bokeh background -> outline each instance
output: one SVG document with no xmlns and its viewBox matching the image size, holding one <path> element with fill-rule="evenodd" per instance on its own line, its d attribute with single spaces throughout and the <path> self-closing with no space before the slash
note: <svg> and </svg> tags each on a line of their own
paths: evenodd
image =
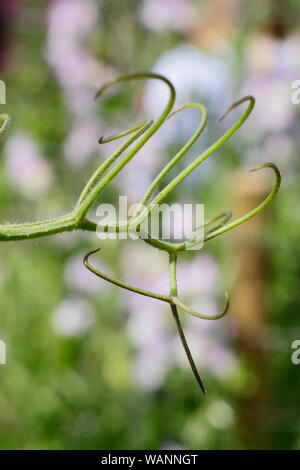
<svg viewBox="0 0 300 470">
<path fill-rule="evenodd" d="M 71 209 L 91 172 L 114 149 L 116 144 L 98 145 L 98 138 L 126 128 L 143 117 L 156 116 L 165 104 L 165 86 L 149 81 L 122 86 L 97 103 L 92 100 L 96 90 L 107 80 L 119 74 L 139 70 L 152 70 L 165 74 L 177 87 L 177 104 L 199 99 L 209 108 L 209 123 L 205 132 L 173 174 L 216 139 L 242 113 L 240 108 L 220 124 L 217 119 L 233 101 L 248 93 L 256 96 L 256 108 L 242 129 L 172 193 L 172 200 L 204 202 L 207 218 L 231 208 L 235 217 L 259 203 L 273 184 L 268 171 L 250 174 L 247 169 L 270 160 L 278 164 L 284 180 L 278 197 L 264 213 L 239 228 L 207 243 L 202 251 L 184 254 L 179 262 L 179 291 L 182 299 L 199 310 L 214 314 L 222 307 L 224 289 L 231 291 L 232 301 L 229 315 L 213 323 L 182 315 L 187 338 L 208 390 L 206 397 L 201 396 L 180 345 L 168 308 L 156 301 L 126 293 L 90 274 L 81 264 L 84 253 L 102 244 L 101 256 L 94 260 L 113 276 L 152 290 L 168 291 L 166 256 L 139 241 L 99 241 L 93 233 L 69 233 L 43 239 L 0 244 L 0 338 L 7 343 L 7 365 L 0 365 L 0 449 L 298 449 L 300 445 L 300 365 L 292 364 L 292 342 L 300 338 L 299 157 L 299 105 L 291 103 L 292 82 L 300 78 L 300 18 L 298 0 L 245 1 L 241 0 L 62 0 L 42 1 L 0 0 L 0 77 L 7 84 L 7 103 L 0 108 L 12 116 L 12 126 L 0 146 L 0 203 L 2 223 L 28 221 L 60 214 Z M 119 194 L 127 194 L 130 202 L 136 202 L 156 173 L 192 133 L 200 117 L 192 109 L 167 122 L 103 194 L 100 201 L 115 202 Z"/>
</svg>

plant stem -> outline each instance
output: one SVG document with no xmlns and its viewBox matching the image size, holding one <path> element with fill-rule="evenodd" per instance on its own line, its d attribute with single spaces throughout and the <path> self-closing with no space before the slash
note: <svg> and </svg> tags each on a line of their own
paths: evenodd
<svg viewBox="0 0 300 470">
<path fill-rule="evenodd" d="M 176 324 L 182 345 L 184 349 L 192 370 L 194 375 L 201 390 L 203 394 L 207 394 L 205 388 L 191 353 L 190 349 L 187 343 L 186 338 L 182 326 L 178 313 L 177 306 L 171 303 L 171 308 L 172 314 Z M 170 286 L 170 293 L 171 297 L 177 297 L 178 294 L 177 289 L 177 279 L 176 275 L 177 261 L 177 253 L 170 253 L 169 258 L 169 264 Z"/>
</svg>

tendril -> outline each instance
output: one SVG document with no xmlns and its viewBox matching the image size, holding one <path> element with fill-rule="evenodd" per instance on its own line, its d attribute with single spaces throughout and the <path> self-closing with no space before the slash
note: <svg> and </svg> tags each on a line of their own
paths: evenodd
<svg viewBox="0 0 300 470">
<path fill-rule="evenodd" d="M 73 209 L 64 215 L 49 219 L 23 224 L 0 224 L 0 241 L 28 239 L 52 235 L 66 231 L 79 230 L 94 232 L 98 230 L 107 231 L 114 228 L 117 232 L 135 230 L 141 240 L 167 253 L 169 261 L 169 271 L 170 289 L 169 296 L 142 289 L 112 278 L 90 264 L 89 257 L 100 250 L 93 250 L 86 254 L 83 261 L 85 267 L 97 276 L 108 282 L 131 292 L 168 303 L 170 307 L 179 335 L 183 347 L 197 382 L 202 392 L 206 392 L 185 337 L 178 310 L 205 320 L 216 320 L 222 318 L 229 310 L 229 294 L 225 292 L 225 305 L 219 313 L 214 315 L 203 314 L 192 309 L 179 299 L 177 284 L 177 261 L 178 255 L 188 250 L 199 241 L 206 242 L 242 224 L 262 211 L 275 197 L 281 184 L 281 175 L 275 163 L 266 163 L 251 170 L 255 171 L 267 168 L 271 168 L 275 174 L 275 182 L 269 194 L 258 206 L 239 218 L 229 223 L 232 216 L 231 210 L 222 213 L 206 221 L 196 229 L 193 238 L 180 243 L 175 243 L 151 237 L 142 227 L 142 222 L 149 216 L 156 206 L 162 202 L 172 190 L 186 178 L 202 163 L 234 135 L 248 118 L 255 104 L 255 99 L 251 96 L 245 96 L 231 105 L 220 118 L 220 122 L 234 109 L 247 102 L 248 104 L 241 117 L 218 139 L 197 157 L 155 195 L 154 195 L 161 182 L 170 171 L 184 156 L 204 131 L 207 121 L 207 110 L 202 103 L 187 103 L 172 111 L 175 100 L 175 90 L 171 82 L 164 76 L 149 72 L 139 72 L 120 76 L 103 85 L 96 93 L 95 99 L 100 98 L 111 87 L 131 80 L 150 79 L 158 80 L 168 87 L 169 93 L 168 100 L 156 121 L 149 118 L 124 131 L 119 132 L 107 137 L 101 136 L 98 144 L 103 144 L 123 138 L 128 138 L 116 150 L 101 163 L 85 184 Z M 154 179 L 137 205 L 137 209 L 128 221 L 120 223 L 101 225 L 88 219 L 87 212 L 102 192 L 137 154 L 162 125 L 168 119 L 183 111 L 194 107 L 200 111 L 201 118 L 195 131 L 182 148 L 171 158 Z M 10 117 L 6 114 L 0 114 L 0 138 L 6 133 L 10 124 Z M 212 227 L 204 233 L 204 229 L 208 226 Z"/>
</svg>

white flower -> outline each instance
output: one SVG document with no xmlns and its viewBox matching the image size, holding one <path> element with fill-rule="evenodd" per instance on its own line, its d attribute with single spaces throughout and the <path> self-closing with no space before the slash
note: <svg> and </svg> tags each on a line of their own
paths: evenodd
<svg viewBox="0 0 300 470">
<path fill-rule="evenodd" d="M 181 104 L 196 100 L 202 97 L 210 112 L 215 111 L 219 113 L 223 105 L 226 106 L 230 103 L 230 97 L 232 94 L 230 66 L 225 61 L 207 54 L 193 46 L 183 44 L 162 54 L 156 63 L 153 69 L 155 72 L 165 75 L 173 84 L 175 88 L 177 96 L 177 104 Z M 146 90 L 144 100 L 144 106 L 147 114 L 154 115 L 161 111 L 168 98 L 168 88 L 163 84 L 156 80 L 148 80 L 146 86 Z M 182 120 L 185 132 L 190 134 L 194 119 L 187 122 L 189 114 L 187 110 Z M 176 122 L 180 118 L 173 117 Z"/>
<path fill-rule="evenodd" d="M 85 42 L 98 23 L 98 10 L 95 0 L 61 0 L 58 2 L 52 2 L 49 9 L 48 20 L 48 31 L 45 55 L 48 62 L 52 66 L 59 81 L 64 90 L 64 94 L 67 105 L 71 112 L 77 116 L 82 116 L 90 114 L 94 105 L 91 93 L 88 89 L 91 73 L 97 70 L 97 62 L 88 51 L 86 47 Z"/>
<path fill-rule="evenodd" d="M 99 150 L 98 140 L 100 136 L 98 126 L 92 122 L 82 121 L 75 121 L 71 130 L 64 142 L 64 153 L 67 160 L 77 165 L 84 165 L 91 155 Z"/>
<path fill-rule="evenodd" d="M 25 196 L 34 197 L 41 195 L 47 191 L 53 182 L 53 173 L 51 168 L 47 161 L 41 156 L 34 140 L 28 134 L 15 134 L 6 141 L 5 150 L 7 179 L 14 188 L 22 192 Z"/>
<path fill-rule="evenodd" d="M 68 337 L 77 337 L 82 335 L 91 328 L 94 322 L 94 313 L 89 304 L 84 300 L 76 297 L 72 297 L 64 300 L 56 309 L 53 315 L 52 324 L 54 330 L 58 335 Z"/>
<path fill-rule="evenodd" d="M 170 353 L 168 350 L 167 344 L 161 343 L 158 349 L 145 349 L 138 355 L 133 368 L 133 375 L 140 388 L 144 390 L 151 391 L 158 389 L 163 384 L 166 372 L 170 362 Z"/>
<path fill-rule="evenodd" d="M 109 285 L 109 284 L 92 273 L 83 265 L 83 258 L 85 253 L 77 254 L 73 256 L 67 261 L 65 269 L 65 281 L 69 288 L 79 291 L 83 292 L 92 293 L 96 293 L 105 290 Z M 107 268 L 102 269 L 107 272 Z"/>
<path fill-rule="evenodd" d="M 167 29 L 186 31 L 192 26 L 195 20 L 196 14 L 194 6 L 192 2 L 188 0 L 144 0 L 140 9 L 140 17 L 145 26 L 151 30 L 157 32 Z"/>
</svg>

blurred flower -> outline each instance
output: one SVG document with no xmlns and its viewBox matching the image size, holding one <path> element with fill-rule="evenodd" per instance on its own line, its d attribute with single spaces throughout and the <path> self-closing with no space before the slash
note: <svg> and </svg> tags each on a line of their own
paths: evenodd
<svg viewBox="0 0 300 470">
<path fill-rule="evenodd" d="M 288 132 L 284 133 L 280 133 L 272 134 L 265 139 L 263 144 L 250 149 L 250 151 L 246 155 L 246 159 L 250 166 L 260 165 L 263 155 L 265 161 L 271 161 L 278 165 L 282 167 L 287 166 L 290 162 L 295 151 L 295 143 L 293 138 L 289 136 Z"/>
<path fill-rule="evenodd" d="M 76 165 L 84 164 L 93 154 L 97 149 L 97 142 L 99 137 L 97 131 L 97 117 L 95 113 L 95 104 L 91 90 L 102 76 L 103 68 L 99 62 L 89 52 L 86 42 L 92 33 L 97 28 L 99 19 L 97 3 L 93 0 L 56 0 L 50 4 L 48 15 L 48 31 L 45 55 L 47 61 L 53 68 L 63 92 L 63 97 L 74 121 L 70 133 L 66 138 L 64 143 L 66 159 Z M 92 125 L 92 119 L 96 123 Z"/>
<path fill-rule="evenodd" d="M 79 291 L 89 293 L 98 293 L 106 289 L 110 285 L 102 281 L 96 276 L 83 266 L 83 258 L 85 253 L 73 255 L 67 262 L 65 268 L 65 281 L 69 288 Z M 107 272 L 108 270 L 105 266 L 104 270 Z"/>
<path fill-rule="evenodd" d="M 286 81 L 278 77 L 268 75 L 264 76 L 251 76 L 250 73 L 242 88 L 241 95 L 252 94 L 256 99 L 256 105 L 248 125 L 242 131 L 243 135 L 250 137 L 251 141 L 254 136 L 257 141 L 264 134 L 268 132 L 278 132 L 283 131 L 291 125 L 293 118 L 293 108 L 291 104 L 291 91 Z"/>
<path fill-rule="evenodd" d="M 53 173 L 51 168 L 47 161 L 41 156 L 35 142 L 31 136 L 24 134 L 15 134 L 7 139 L 5 146 L 5 158 L 6 156 L 5 167 L 8 181 L 17 190 L 21 191 L 25 196 L 32 197 L 36 197 L 46 192 L 49 188 L 53 181 Z"/>
<path fill-rule="evenodd" d="M 204 291 L 207 295 L 207 291 L 215 293 L 215 291 L 218 286 L 218 280 L 219 274 L 218 267 L 213 257 L 207 253 L 201 253 L 195 257 L 192 261 L 185 261 L 179 264 L 178 273 L 178 283 L 180 286 L 181 295 L 188 295 L 192 293 L 198 297 L 199 292 Z"/>
<path fill-rule="evenodd" d="M 64 149 L 64 153 L 67 160 L 72 163 L 76 165 L 84 165 L 91 155 L 99 150 L 99 146 L 98 142 L 99 136 L 99 129 L 97 125 L 92 122 L 84 121 L 75 121 L 71 129 L 69 134 L 65 140 L 63 145 Z"/>
<path fill-rule="evenodd" d="M 83 91 L 82 87 L 87 85 L 87 76 L 91 65 L 94 60 L 87 51 L 84 46 L 84 42 L 88 37 L 92 30 L 96 27 L 98 19 L 98 10 L 94 0 L 61 0 L 52 2 L 49 9 L 48 20 L 48 31 L 46 51 L 46 57 L 49 63 L 54 69 L 59 80 L 66 92 L 70 92 L 69 97 L 74 97 L 74 91 Z M 70 105 L 72 109 L 72 99 Z"/>
<path fill-rule="evenodd" d="M 171 352 L 168 347 L 168 343 L 160 342 L 158 349 L 149 348 L 149 349 L 144 348 L 138 355 L 133 367 L 133 376 L 136 382 L 140 387 L 141 389 L 149 391 L 156 390 L 161 387 L 164 381 L 166 372 L 169 367 L 170 362 L 170 354 Z"/>
<path fill-rule="evenodd" d="M 53 314 L 52 326 L 54 330 L 58 335 L 68 337 L 77 337 L 82 335 L 91 328 L 94 322 L 94 314 L 88 302 L 76 297 L 72 297 L 64 300 L 58 306 Z"/>
<path fill-rule="evenodd" d="M 206 417 L 210 424 L 214 427 L 218 429 L 225 429 L 231 426 L 234 417 L 234 413 L 232 407 L 227 403 L 223 401 L 219 400 L 214 400 L 208 407 L 206 411 Z"/>
<path fill-rule="evenodd" d="M 182 31 L 186 31 L 194 24 L 196 12 L 193 3 L 189 0 L 144 0 L 140 8 L 140 17 L 145 26 L 151 30 L 157 32 L 163 31 L 167 29 Z"/>
<path fill-rule="evenodd" d="M 291 84 L 298 76 L 298 72 L 300 64 L 299 56 L 300 34 L 290 36 L 285 39 L 274 38 L 266 34 L 255 34 L 249 42 L 246 51 L 246 79 L 242 87 L 242 94 L 251 94 L 255 96 L 256 100 L 256 105 L 246 130 L 242 131 L 244 138 L 250 137 L 251 141 L 255 137 L 256 141 L 263 138 L 267 133 L 284 132 L 292 129 L 296 110 L 296 106 L 293 106 L 291 102 Z"/>
<path fill-rule="evenodd" d="M 222 108 L 227 106 L 232 94 L 232 78 L 230 70 L 230 65 L 223 60 L 209 55 L 193 46 L 189 45 L 183 44 L 162 54 L 156 63 L 153 69 L 156 72 L 165 75 L 173 84 L 176 90 L 177 98 L 177 104 L 181 104 L 203 99 L 205 105 L 207 106 L 210 113 L 219 113 Z M 164 103 L 167 101 L 169 92 L 166 86 L 160 83 L 156 80 L 149 80 L 146 85 L 144 97 L 144 109 L 148 115 L 154 115 L 160 112 Z M 191 131 L 199 121 L 198 114 L 196 120 L 193 112 L 186 111 L 174 118 L 175 123 L 166 138 L 168 143 L 179 136 L 185 137 L 190 136 Z"/>
</svg>

